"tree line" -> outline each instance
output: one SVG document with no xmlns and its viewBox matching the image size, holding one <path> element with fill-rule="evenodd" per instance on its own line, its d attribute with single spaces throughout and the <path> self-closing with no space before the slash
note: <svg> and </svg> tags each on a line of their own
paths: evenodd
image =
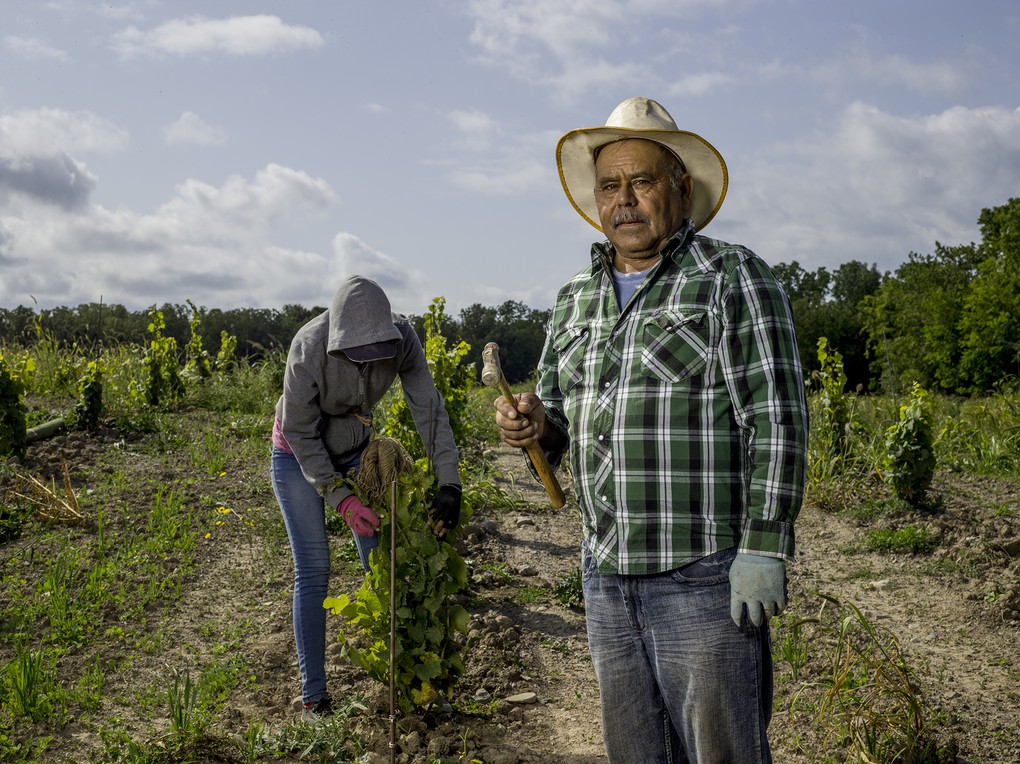
<svg viewBox="0 0 1020 764">
<path fill-rule="evenodd" d="M 981 242 L 951 246 L 936 242 L 933 254 L 912 253 L 895 272 L 882 274 L 872 265 L 852 260 L 831 271 L 823 267 L 808 272 L 795 261 L 772 267 L 792 302 L 802 363 L 807 373 L 819 371 L 818 342 L 824 336 L 830 350 L 842 354 L 848 390 L 893 392 L 909 388 L 915 381 L 931 391 L 965 395 L 985 393 L 1020 375 L 1020 197 L 982 211 L 978 219 Z M 104 343 L 147 342 L 149 311 L 129 311 L 122 305 L 87 304 L 36 311 L 23 306 L 0 310 L 0 341 L 31 345 L 41 340 L 89 348 Z M 471 345 L 465 360 L 480 373 L 482 348 L 489 340 L 499 343 L 504 374 L 511 383 L 528 380 L 539 361 L 550 311 L 533 309 L 515 300 L 497 306 L 469 305 L 457 317 L 447 316 L 440 330 L 449 339 Z M 297 329 L 326 308 L 286 305 L 281 309 L 242 308 L 227 310 L 200 308 L 189 303 L 162 305 L 166 336 L 174 337 L 180 349 L 188 345 L 192 322 L 197 315 L 204 336 L 215 340 L 224 332 L 237 338 L 237 353 L 250 360 L 285 351 Z M 409 317 L 424 341 L 424 315 Z"/>
</svg>

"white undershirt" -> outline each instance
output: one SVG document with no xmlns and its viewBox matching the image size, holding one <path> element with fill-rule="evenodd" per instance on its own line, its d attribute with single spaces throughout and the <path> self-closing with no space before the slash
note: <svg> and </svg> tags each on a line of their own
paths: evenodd
<svg viewBox="0 0 1020 764">
<path fill-rule="evenodd" d="M 614 288 L 620 308 L 625 307 L 642 281 L 650 268 L 643 271 L 625 273 L 618 271 L 614 266 L 611 271 Z"/>
</svg>

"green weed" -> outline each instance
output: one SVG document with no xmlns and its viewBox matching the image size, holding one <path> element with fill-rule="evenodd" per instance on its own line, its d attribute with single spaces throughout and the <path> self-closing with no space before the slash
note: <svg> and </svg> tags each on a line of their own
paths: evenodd
<svg viewBox="0 0 1020 764">
<path fill-rule="evenodd" d="M 805 625 L 818 622 L 818 618 L 804 618 L 797 616 L 791 612 L 788 612 L 774 622 L 776 631 L 773 637 L 773 651 L 775 657 L 786 662 L 790 666 L 792 679 L 795 683 L 799 680 L 803 669 L 810 659 L 811 651 L 808 636 L 805 632 Z"/>
<path fill-rule="evenodd" d="M 543 604 L 549 602 L 549 591 L 543 587 L 535 586 L 526 586 L 517 590 L 514 596 L 515 601 L 521 604 Z"/>
<path fill-rule="evenodd" d="M 894 529 L 874 529 L 866 533 L 865 545 L 868 550 L 884 553 L 905 552 L 922 555 L 931 553 L 939 544 L 938 534 L 923 526 L 908 525 L 903 527 Z"/>
<path fill-rule="evenodd" d="M 573 570 L 557 581 L 553 588 L 553 593 L 559 603 L 565 606 L 579 608 L 583 606 L 584 602 L 582 579 L 581 570 L 578 568 Z"/>
<path fill-rule="evenodd" d="M 817 708 L 819 722 L 827 731 L 831 741 L 846 750 L 846 760 L 866 764 L 947 764 L 954 760 L 955 752 L 952 741 L 939 741 L 937 718 L 927 705 L 895 634 L 870 621 L 856 605 L 843 599 L 822 595 L 823 603 L 818 620 L 824 635 L 831 645 L 828 660 L 829 667 L 818 680 L 810 684 L 795 697 L 794 706 L 807 690 L 814 689 L 822 693 Z"/>
</svg>

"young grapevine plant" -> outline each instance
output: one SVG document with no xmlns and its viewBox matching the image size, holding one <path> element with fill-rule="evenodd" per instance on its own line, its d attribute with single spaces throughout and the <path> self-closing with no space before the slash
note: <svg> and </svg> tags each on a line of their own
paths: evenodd
<svg viewBox="0 0 1020 764">
<path fill-rule="evenodd" d="M 85 372 L 78 383 L 79 398 L 69 417 L 69 424 L 76 429 L 87 430 L 96 428 L 100 421 L 104 409 L 103 398 L 102 369 L 100 365 L 93 361 L 88 361 Z"/>
<path fill-rule="evenodd" d="M 936 458 L 934 446 L 934 430 L 928 409 L 927 391 L 914 382 L 911 400 L 900 407 L 899 420 L 887 429 L 886 442 L 885 477 L 899 497 L 909 503 L 915 504 L 922 503 L 931 484 L 936 467 Z"/>
<path fill-rule="evenodd" d="M 399 478 L 396 495 L 396 531 L 394 679 L 401 709 L 406 713 L 428 706 L 441 697 L 450 697 L 458 677 L 464 671 L 463 652 L 470 614 L 451 598 L 467 587 L 468 575 L 467 565 L 451 544 L 458 530 L 451 530 L 444 539 L 437 538 L 428 521 L 428 496 L 435 479 L 418 467 Z M 390 649 L 390 538 L 393 524 L 389 506 L 374 508 L 382 511 L 379 549 L 371 554 L 370 569 L 358 594 L 352 599 L 346 594 L 325 599 L 324 606 L 341 618 L 340 638 L 344 654 L 377 681 L 389 685 Z M 472 509 L 465 500 L 461 515 L 462 521 L 471 515 Z"/>
<path fill-rule="evenodd" d="M 27 446 L 25 408 L 22 398 L 24 387 L 20 380 L 12 371 L 2 353 L 0 353 L 0 457 L 13 455 L 19 458 L 24 458 Z"/>
<path fill-rule="evenodd" d="M 468 415 L 468 404 L 470 392 L 474 386 L 474 367 L 462 365 L 464 358 L 470 351 L 470 346 L 462 341 L 449 345 L 447 339 L 442 333 L 442 324 L 445 319 L 445 298 L 434 298 L 424 319 L 426 339 L 424 350 L 429 369 L 437 389 L 444 402 L 455 441 L 463 445 L 471 428 Z M 394 401 L 381 428 L 383 434 L 401 441 L 413 457 L 417 459 L 425 455 L 425 450 L 409 408 L 403 397 L 398 397 Z"/>
</svg>

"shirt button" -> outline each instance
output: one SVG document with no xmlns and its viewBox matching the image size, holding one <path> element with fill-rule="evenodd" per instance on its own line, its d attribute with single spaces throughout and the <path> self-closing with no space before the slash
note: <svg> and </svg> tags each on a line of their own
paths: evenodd
<svg viewBox="0 0 1020 764">
<path fill-rule="evenodd" d="M 603 495 L 602 497 L 601 495 L 601 500 L 604 502 L 608 502 L 608 497 L 607 495 Z"/>
<path fill-rule="evenodd" d="M 610 384 L 609 382 L 605 382 L 604 384 L 604 388 L 607 389 L 609 389 L 611 385 Z"/>
<path fill-rule="evenodd" d="M 604 437 L 603 435 L 599 435 L 597 439 L 600 442 L 604 441 Z"/>
</svg>

